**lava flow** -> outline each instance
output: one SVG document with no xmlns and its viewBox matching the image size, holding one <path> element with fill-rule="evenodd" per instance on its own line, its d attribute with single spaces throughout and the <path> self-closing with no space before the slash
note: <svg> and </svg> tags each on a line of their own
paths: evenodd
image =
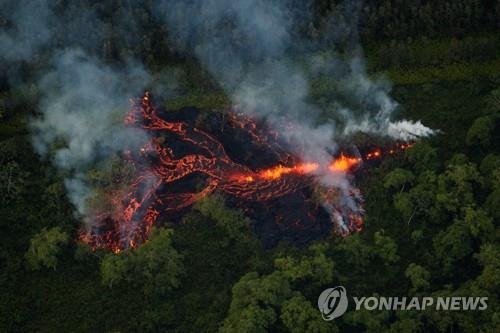
<svg viewBox="0 0 500 333">
<path fill-rule="evenodd" d="M 339 234 L 344 235 L 361 230 L 363 219 L 362 199 L 357 188 L 339 189 L 321 184 L 317 177 L 326 173 L 348 176 L 364 162 L 406 149 L 411 144 L 401 143 L 385 152 L 377 148 L 361 156 L 352 156 L 342 151 L 329 165 L 324 166 L 315 161 L 302 161 L 286 150 L 279 140 L 279 133 L 261 130 L 253 120 L 239 113 L 231 111 L 225 114 L 224 127 L 218 127 L 223 121 L 219 118 L 209 131 L 195 125 L 189 110 L 170 113 L 160 112 L 153 105 L 150 94 L 146 92 L 142 99 L 133 101 L 133 106 L 125 118 L 125 124 L 133 128 L 140 128 L 150 133 L 151 139 L 138 152 L 126 151 L 122 157 L 136 169 L 136 177 L 126 190 L 108 194 L 116 211 L 96 214 L 92 217 L 92 228 L 80 232 L 80 239 L 94 248 L 107 248 L 117 253 L 124 249 L 137 246 L 147 240 L 151 227 L 161 215 L 172 216 L 214 191 L 224 192 L 231 202 L 257 220 L 273 220 L 274 225 L 261 228 L 262 233 L 288 233 L 287 239 L 298 238 L 296 234 L 309 227 L 316 235 L 333 226 Z M 224 136 L 234 140 L 241 136 L 241 145 L 248 145 L 249 149 L 237 148 L 222 144 Z M 237 156 L 239 150 L 251 155 L 255 151 L 255 159 Z"/>
</svg>

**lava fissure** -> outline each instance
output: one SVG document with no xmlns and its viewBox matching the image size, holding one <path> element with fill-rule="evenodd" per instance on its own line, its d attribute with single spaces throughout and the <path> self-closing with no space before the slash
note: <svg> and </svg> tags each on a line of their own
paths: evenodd
<svg viewBox="0 0 500 333">
<path fill-rule="evenodd" d="M 80 239 L 94 248 L 103 247 L 117 252 L 135 246 L 147 240 L 151 228 L 161 214 L 183 210 L 216 190 L 236 199 L 236 205 L 243 208 L 257 219 L 264 213 L 250 208 L 259 203 L 274 202 L 277 213 L 282 205 L 286 208 L 289 204 L 281 202 L 280 198 L 287 196 L 292 204 L 297 201 L 304 211 L 287 226 L 283 226 L 285 219 L 278 213 L 272 218 L 275 222 L 273 228 L 294 228 L 298 230 L 304 227 L 301 222 L 314 224 L 317 216 L 329 215 L 329 224 L 342 236 L 362 229 L 363 219 L 362 199 L 357 189 L 353 188 L 346 194 L 344 190 L 321 185 L 315 176 L 320 172 L 338 173 L 342 176 L 355 170 L 365 161 L 379 158 L 384 153 L 378 148 L 362 156 L 355 157 L 342 152 L 327 167 L 314 161 L 301 161 L 279 144 L 277 132 L 260 130 L 254 121 L 241 113 L 232 111 L 227 113 L 229 126 L 233 129 L 247 134 L 255 144 L 276 162 L 274 166 L 256 169 L 234 161 L 216 136 L 195 126 L 189 121 L 169 120 L 159 114 L 152 102 L 150 94 L 146 92 L 142 99 L 133 101 L 133 106 L 125 118 L 125 126 L 136 126 L 150 132 L 152 138 L 137 152 L 127 152 L 127 162 L 133 164 L 138 172 L 136 178 L 124 192 L 110 193 L 110 200 L 117 209 L 114 213 L 100 213 L 93 216 L 94 223 L 91 229 L 80 232 Z M 192 192 L 174 192 L 174 187 L 190 187 L 175 185 L 194 175 L 200 175 L 205 178 L 202 188 Z M 401 143 L 387 151 L 387 155 L 408 148 L 408 143 Z M 181 142 L 193 149 L 186 155 L 186 148 L 177 149 Z M 305 188 L 313 188 L 316 195 Z"/>
</svg>

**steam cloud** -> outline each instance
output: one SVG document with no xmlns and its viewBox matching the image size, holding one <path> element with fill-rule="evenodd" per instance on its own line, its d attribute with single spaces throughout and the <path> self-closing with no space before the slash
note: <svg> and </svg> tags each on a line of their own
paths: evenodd
<svg viewBox="0 0 500 333">
<path fill-rule="evenodd" d="M 19 2 L 3 3 L 0 9 L 9 17 L 10 25 L 0 33 L 1 58 L 5 67 L 10 67 L 7 79 L 15 84 L 23 84 L 35 82 L 39 96 L 39 111 L 42 116 L 32 119 L 30 125 L 33 135 L 32 139 L 35 150 L 43 156 L 51 156 L 56 166 L 60 168 L 65 176 L 65 186 L 70 200 L 81 217 L 86 217 L 87 212 L 86 200 L 93 194 L 87 178 L 88 171 L 103 164 L 112 154 L 121 152 L 126 148 L 133 148 L 146 141 L 145 133 L 138 130 L 131 131 L 123 126 L 123 116 L 130 106 L 129 101 L 130 97 L 140 94 L 151 82 L 151 77 L 140 63 L 129 60 L 117 68 L 108 65 L 97 56 L 88 53 L 100 54 L 108 30 L 103 21 L 99 20 L 95 12 L 81 5 L 69 5 L 63 15 L 56 14 L 56 2 L 47 0 L 35 1 L 24 0 Z M 27 79 L 21 73 L 20 61 L 30 61 L 36 64 L 41 54 L 48 50 L 52 51 L 48 63 Z M 65 33 L 62 47 L 55 44 L 53 37 L 60 28 Z"/>
<path fill-rule="evenodd" d="M 178 50 L 195 56 L 203 67 L 210 72 L 241 110 L 254 117 L 264 119 L 284 136 L 291 148 L 305 160 L 313 160 L 326 165 L 337 148 L 334 139 L 360 131 L 369 132 L 405 140 L 432 134 L 432 130 L 419 123 L 406 120 L 391 122 L 398 104 L 389 97 L 390 85 L 384 80 L 373 80 L 368 77 L 357 40 L 357 27 L 361 1 L 344 1 L 343 10 L 333 13 L 323 30 L 330 32 L 314 43 L 304 37 L 305 22 L 310 22 L 312 4 L 308 1 L 288 0 L 194 0 L 190 1 L 156 0 L 153 8 L 158 20 L 165 25 Z M 2 3 L 0 8 L 8 15 L 11 25 L 0 33 L 1 58 L 4 68 L 23 60 L 34 60 L 42 49 L 54 49 L 50 66 L 39 72 L 36 80 L 41 96 L 40 107 L 41 117 L 32 122 L 34 148 L 43 155 L 47 154 L 61 138 L 66 144 L 54 152 L 54 163 L 69 174 L 65 183 L 70 198 L 81 214 L 85 215 L 85 202 L 91 191 L 84 176 L 87 170 L 103 161 L 112 153 L 144 140 L 141 134 L 130 135 L 119 122 L 121 114 L 126 111 L 128 98 L 136 95 L 153 81 L 140 63 L 130 60 L 118 69 L 108 66 L 100 58 L 104 58 L 106 34 L 120 34 L 124 42 L 133 45 L 135 38 L 140 38 L 134 26 L 134 19 L 124 6 L 113 17 L 114 31 L 93 11 L 78 5 L 69 5 L 64 15 L 55 14 L 56 3 L 48 0 L 33 1 L 22 0 L 14 3 Z M 334 109 L 327 112 L 320 106 L 311 102 L 311 78 L 317 74 L 331 83 Z M 324 184 L 338 186 L 347 193 L 351 188 L 346 178 L 325 173 L 319 176 Z M 67 39 L 60 48 L 52 39 L 54 30 L 66 32 Z M 9 80 L 18 80 L 18 73 L 10 69 Z M 326 47 L 330 52 L 316 52 Z M 342 53 L 337 46 L 345 45 Z M 86 54 L 91 49 L 94 56 Z"/>
<path fill-rule="evenodd" d="M 41 78 L 40 85 L 42 96 L 41 107 L 44 117 L 33 121 L 31 125 L 34 135 L 33 143 L 36 150 L 43 155 L 47 154 L 52 144 L 58 140 L 63 140 L 66 144 L 54 152 L 54 163 L 62 169 L 69 171 L 74 175 L 66 179 L 65 183 L 71 200 L 76 206 L 80 213 L 85 214 L 85 200 L 92 194 L 85 179 L 85 172 L 94 166 L 110 158 L 110 154 L 121 152 L 126 148 L 137 147 L 147 141 L 145 132 L 129 129 L 123 126 L 123 116 L 128 107 L 128 99 L 139 91 L 149 80 L 149 76 L 140 65 L 130 65 L 120 71 L 116 71 L 87 55 L 80 50 L 68 50 L 53 58 L 55 68 Z"/>
<path fill-rule="evenodd" d="M 397 139 L 408 139 L 420 135 L 427 135 L 433 132 L 421 124 L 408 121 L 390 122 L 397 105 L 389 96 L 390 86 L 382 80 L 374 81 L 368 77 L 357 40 L 357 27 L 360 1 L 347 1 L 343 13 L 335 13 L 329 23 L 332 30 L 325 40 L 342 40 L 347 43 L 346 51 L 342 54 L 337 50 L 318 56 L 308 50 L 320 49 L 326 45 L 313 45 L 296 33 L 301 27 L 303 17 L 310 15 L 308 2 L 304 5 L 291 1 L 202 0 L 184 1 L 163 0 L 158 2 L 158 12 L 177 42 L 177 47 L 190 54 L 194 54 L 200 62 L 222 85 L 242 111 L 254 117 L 264 119 L 282 134 L 293 150 L 306 161 L 316 161 L 323 165 L 328 165 L 336 148 L 334 143 L 336 138 L 360 131 L 390 136 Z M 316 74 L 335 80 L 341 99 L 353 101 L 358 105 L 358 112 L 337 101 L 336 119 L 330 118 L 317 123 L 321 110 L 311 102 L 310 81 L 306 68 Z M 318 179 L 326 186 L 335 186 L 341 190 L 343 204 L 356 212 L 359 208 L 351 195 L 353 189 L 345 175 L 337 175 L 319 169 Z M 344 227 L 330 207 L 325 206 L 340 229 Z M 305 66 L 296 59 L 290 59 L 289 55 L 300 58 Z"/>
</svg>

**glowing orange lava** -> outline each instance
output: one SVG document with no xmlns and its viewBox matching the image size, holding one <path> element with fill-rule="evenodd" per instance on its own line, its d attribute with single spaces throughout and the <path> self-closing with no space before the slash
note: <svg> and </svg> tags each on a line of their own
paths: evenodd
<svg viewBox="0 0 500 333">
<path fill-rule="evenodd" d="M 341 153 L 339 157 L 334 160 L 328 168 L 332 171 L 343 172 L 347 172 L 351 170 L 362 162 L 362 159 L 345 155 L 344 153 Z"/>
<path fill-rule="evenodd" d="M 306 163 L 301 163 L 294 166 L 288 167 L 281 165 L 256 172 L 249 175 L 237 175 L 233 178 L 243 182 L 252 182 L 258 179 L 267 180 L 275 180 L 289 174 L 304 175 L 310 174 L 320 169 L 320 164 L 313 162 L 304 162 Z M 349 172 L 362 162 L 362 158 L 349 156 L 343 153 L 342 153 L 329 165 L 328 169 L 333 172 Z"/>
<path fill-rule="evenodd" d="M 316 161 L 301 161 L 275 141 L 279 133 L 263 133 L 252 119 L 236 113 L 227 113 L 232 128 L 238 128 L 250 135 L 252 139 L 267 151 L 274 153 L 278 162 L 276 166 L 256 170 L 232 160 L 221 143 L 216 137 L 186 121 L 168 120 L 158 114 L 147 91 L 142 99 L 134 101 L 133 107 L 125 118 L 125 125 L 151 132 L 151 139 L 136 152 L 124 151 L 124 159 L 133 166 L 137 173 L 135 180 L 123 191 L 109 194 L 116 212 L 100 212 L 93 217 L 95 221 L 91 230 L 82 230 L 79 239 L 95 248 L 102 247 L 110 249 L 116 253 L 128 248 L 136 247 L 148 239 L 151 228 L 161 213 L 179 211 L 191 205 L 214 191 L 219 191 L 245 202 L 264 202 L 297 192 L 308 186 L 316 187 L 317 183 L 312 176 L 315 172 L 353 172 L 364 161 L 380 158 L 408 148 L 412 145 L 408 143 L 400 143 L 388 150 L 376 149 L 359 157 L 352 156 L 342 152 L 328 165 L 321 165 Z M 337 188 L 329 188 L 327 197 L 323 194 L 321 204 L 316 203 L 313 215 L 318 213 L 320 206 L 327 210 L 336 229 L 342 235 L 361 230 L 363 219 L 362 199 L 360 193 L 341 193 Z M 169 190 L 169 186 L 193 174 L 202 174 L 206 180 L 204 187 L 194 192 L 178 192 Z M 169 135 L 177 140 L 195 148 L 192 152 L 183 150 L 178 156 L 160 135 Z M 344 200 L 338 198 L 342 195 L 351 198 L 355 205 L 343 205 Z"/>
<path fill-rule="evenodd" d="M 316 163 L 305 163 L 290 167 L 285 167 L 280 165 L 276 167 L 270 169 L 264 170 L 258 173 L 259 176 L 264 179 L 279 179 L 282 175 L 291 173 L 298 174 L 307 174 L 312 172 L 318 169 L 319 165 Z"/>
</svg>

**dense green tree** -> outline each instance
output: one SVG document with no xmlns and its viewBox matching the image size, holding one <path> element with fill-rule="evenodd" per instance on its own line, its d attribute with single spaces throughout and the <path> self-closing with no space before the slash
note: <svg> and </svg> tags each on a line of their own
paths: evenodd
<svg viewBox="0 0 500 333">
<path fill-rule="evenodd" d="M 434 247 L 436 258 L 441 264 L 443 273 L 450 273 L 455 269 L 459 262 L 473 253 L 472 238 L 468 226 L 462 221 L 457 221 L 444 230 L 438 233 L 433 239 Z"/>
<path fill-rule="evenodd" d="M 424 290 L 430 286 L 429 277 L 430 279 L 430 273 L 426 269 L 419 265 L 412 262 L 407 268 L 405 272 L 406 277 L 411 280 L 412 287 L 412 291 L 417 291 Z"/>
<path fill-rule="evenodd" d="M 235 284 L 232 290 L 233 297 L 228 315 L 221 329 L 221 332 L 267 332 L 276 321 L 278 316 L 274 308 L 281 304 L 292 295 L 291 287 L 286 277 L 282 272 L 277 271 L 269 275 L 261 277 L 255 272 L 248 273 Z"/>
<path fill-rule="evenodd" d="M 408 159 L 417 173 L 420 173 L 424 171 L 433 171 L 436 169 L 438 161 L 437 158 L 437 153 L 436 149 L 432 147 L 428 142 L 422 141 L 415 144 L 409 149 L 405 152 Z"/>
<path fill-rule="evenodd" d="M 467 161 L 465 155 L 455 155 L 453 159 L 457 162 L 450 161 L 445 172 L 438 177 L 438 192 L 436 198 L 438 203 L 445 209 L 450 212 L 457 212 L 465 206 L 474 206 L 474 195 L 473 190 L 474 186 L 480 182 L 480 176 L 475 165 Z"/>
<path fill-rule="evenodd" d="M 390 326 L 390 330 L 387 332 L 394 333 L 424 333 L 425 331 L 426 330 L 422 327 L 424 326 L 421 321 L 420 318 L 408 318 L 402 317 L 404 318 L 400 318 Z"/>
<path fill-rule="evenodd" d="M 482 208 L 474 209 L 468 206 L 465 210 L 464 222 L 469 226 L 471 234 L 475 237 L 479 237 L 487 239 L 491 238 L 494 234 L 495 228 L 491 218 L 487 214 Z"/>
<path fill-rule="evenodd" d="M 57 263 L 57 257 L 61 252 L 62 248 L 69 240 L 69 235 L 62 231 L 60 227 L 56 227 L 49 229 L 43 229 L 31 239 L 30 247 L 29 248 L 25 255 L 28 267 L 35 270 L 39 269 L 43 266 L 48 268 L 56 269 Z"/>
<path fill-rule="evenodd" d="M 142 287 L 145 294 L 163 294 L 179 286 L 180 284 L 180 277 L 183 271 L 182 256 L 173 246 L 172 241 L 173 231 L 169 229 L 157 229 L 153 228 L 151 232 L 150 239 L 144 244 L 138 248 L 125 251 L 117 255 L 111 253 L 105 256 L 101 264 L 101 273 L 103 283 L 111 287 L 118 282 L 125 281 Z"/>
<path fill-rule="evenodd" d="M 297 295 L 286 301 L 282 304 L 280 317 L 287 330 L 292 333 L 333 333 L 338 332 L 337 326 L 333 323 L 322 320 L 320 312 L 306 299 L 301 295 Z"/>
<path fill-rule="evenodd" d="M 407 170 L 398 168 L 392 171 L 386 175 L 384 183 L 384 187 L 401 191 L 403 191 L 406 184 L 412 184 L 415 178 L 411 172 Z"/>
<path fill-rule="evenodd" d="M 111 288 L 114 284 L 127 278 L 130 270 L 131 262 L 125 255 L 115 255 L 110 253 L 104 257 L 101 263 L 101 270 L 102 282 Z"/>
<path fill-rule="evenodd" d="M 488 196 L 484 205 L 485 208 L 488 212 L 491 217 L 496 219 L 498 222 L 500 219 L 500 189 L 496 189 L 491 192 Z"/>
<path fill-rule="evenodd" d="M 491 143 L 491 138 L 494 127 L 494 124 L 492 118 L 487 116 L 481 117 L 476 119 L 469 130 L 466 137 L 466 141 L 467 145 L 471 146 L 476 144 L 485 146 Z"/>
<path fill-rule="evenodd" d="M 369 311 L 362 308 L 360 311 L 347 312 L 344 316 L 346 321 L 351 325 L 359 330 L 363 332 L 371 333 L 382 332 L 386 332 L 389 330 L 388 319 L 390 315 L 389 311 Z"/>
<path fill-rule="evenodd" d="M 397 253 L 397 245 L 395 241 L 389 236 L 384 235 L 383 231 L 377 231 L 374 235 L 374 249 L 377 254 L 382 258 L 385 264 L 389 265 L 394 264 L 399 261 L 400 257 Z"/>
<path fill-rule="evenodd" d="M 275 267 L 286 275 L 291 281 L 304 280 L 312 282 L 316 282 L 323 285 L 332 281 L 334 265 L 333 261 L 327 257 L 324 253 L 326 249 L 324 244 L 316 244 L 310 247 L 311 255 L 307 255 L 300 258 L 296 258 L 292 256 L 280 257 L 275 260 Z"/>
<path fill-rule="evenodd" d="M 498 278 L 500 271 L 500 259 L 498 255 L 500 250 L 500 246 L 497 241 L 496 243 L 487 243 L 482 246 L 480 252 L 476 255 L 483 268 L 481 273 L 478 278 L 478 281 L 481 286 L 487 290 L 491 290 L 492 291 L 497 290 L 500 286 L 500 282 Z"/>
</svg>

